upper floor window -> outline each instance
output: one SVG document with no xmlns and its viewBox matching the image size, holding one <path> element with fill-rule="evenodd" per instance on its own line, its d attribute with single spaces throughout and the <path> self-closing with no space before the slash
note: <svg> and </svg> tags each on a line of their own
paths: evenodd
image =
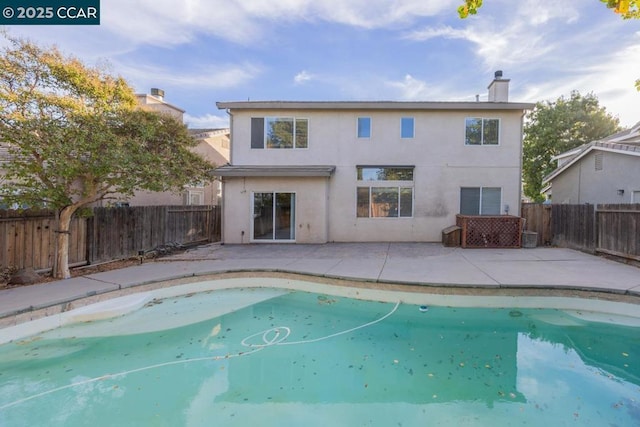
<svg viewBox="0 0 640 427">
<path fill-rule="evenodd" d="M 401 120 L 401 138 L 406 139 L 414 138 L 414 118 L 412 117 L 402 117 Z"/>
<path fill-rule="evenodd" d="M 252 118 L 251 127 L 251 148 L 286 149 L 299 149 L 308 147 L 308 119 L 281 117 L 268 117 L 266 118 Z"/>
<path fill-rule="evenodd" d="M 466 118 L 465 125 L 465 145 L 499 145 L 499 119 L 475 118 Z"/>
<path fill-rule="evenodd" d="M 371 136 L 371 118 L 369 117 L 358 117 L 357 122 L 357 137 L 360 138 L 370 138 Z"/>
</svg>

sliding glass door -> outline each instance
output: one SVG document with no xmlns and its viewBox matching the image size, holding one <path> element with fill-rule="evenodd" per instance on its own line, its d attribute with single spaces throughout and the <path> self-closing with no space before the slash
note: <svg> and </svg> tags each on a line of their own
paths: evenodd
<svg viewBox="0 0 640 427">
<path fill-rule="evenodd" d="M 295 241 L 295 193 L 262 192 L 253 193 L 253 222 L 252 239 L 258 241 Z"/>
</svg>

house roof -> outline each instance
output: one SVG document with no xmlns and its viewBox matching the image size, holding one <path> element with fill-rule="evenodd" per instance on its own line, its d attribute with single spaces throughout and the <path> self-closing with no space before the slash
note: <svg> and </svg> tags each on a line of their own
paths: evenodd
<svg viewBox="0 0 640 427">
<path fill-rule="evenodd" d="M 593 151 L 601 151 L 612 152 L 625 155 L 640 156 L 640 144 L 621 144 L 609 142 L 605 140 L 590 142 L 567 153 L 573 153 L 573 158 L 567 161 L 543 179 L 543 184 L 549 183 L 551 181 L 556 177 L 568 169 L 586 155 Z M 560 156 L 556 156 L 556 158 L 561 158 Z"/>
<path fill-rule="evenodd" d="M 333 165 L 313 165 L 299 166 L 289 165 L 285 166 L 263 165 L 247 165 L 245 166 L 225 165 L 215 169 L 210 172 L 211 176 L 230 177 L 328 177 L 332 175 L 336 167 Z"/>
<path fill-rule="evenodd" d="M 239 101 L 235 102 L 216 102 L 218 109 L 245 110 L 367 110 L 531 110 L 535 104 L 531 103 L 489 102 L 431 102 L 413 101 L 409 102 L 393 101 Z"/>
</svg>

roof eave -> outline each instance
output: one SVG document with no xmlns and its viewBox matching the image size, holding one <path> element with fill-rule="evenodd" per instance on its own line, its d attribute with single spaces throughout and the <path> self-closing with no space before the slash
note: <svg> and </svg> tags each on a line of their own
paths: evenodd
<svg viewBox="0 0 640 427">
<path fill-rule="evenodd" d="M 423 102 L 411 101 L 407 102 L 395 101 L 236 101 L 238 102 L 217 102 L 216 106 L 220 109 L 235 110 L 532 110 L 536 104 L 530 103 L 490 102 Z"/>
</svg>

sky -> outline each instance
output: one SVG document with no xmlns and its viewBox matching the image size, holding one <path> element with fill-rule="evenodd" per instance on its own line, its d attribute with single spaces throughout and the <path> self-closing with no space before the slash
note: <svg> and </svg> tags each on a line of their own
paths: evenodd
<svg viewBox="0 0 640 427">
<path fill-rule="evenodd" d="M 640 121 L 640 94 L 633 85 L 640 76 L 640 20 L 623 20 L 598 0 L 486 0 L 477 15 L 461 20 L 455 11 L 463 0 L 100 0 L 100 26 L 8 26 L 9 34 L 25 37 L 44 46 L 55 45 L 64 53 L 75 56 L 90 65 L 107 66 L 110 73 L 124 77 L 137 93 L 149 93 L 151 88 L 164 89 L 166 101 L 185 110 L 185 122 L 191 129 L 228 127 L 228 115 L 215 106 L 218 101 L 274 100 L 335 101 L 375 100 L 408 101 L 462 101 L 487 100 L 487 87 L 497 70 L 503 70 L 503 77 L 510 79 L 510 102 L 553 101 L 576 90 L 583 94 L 594 93 L 608 112 L 620 119 L 621 126 L 628 127 Z"/>
</svg>

